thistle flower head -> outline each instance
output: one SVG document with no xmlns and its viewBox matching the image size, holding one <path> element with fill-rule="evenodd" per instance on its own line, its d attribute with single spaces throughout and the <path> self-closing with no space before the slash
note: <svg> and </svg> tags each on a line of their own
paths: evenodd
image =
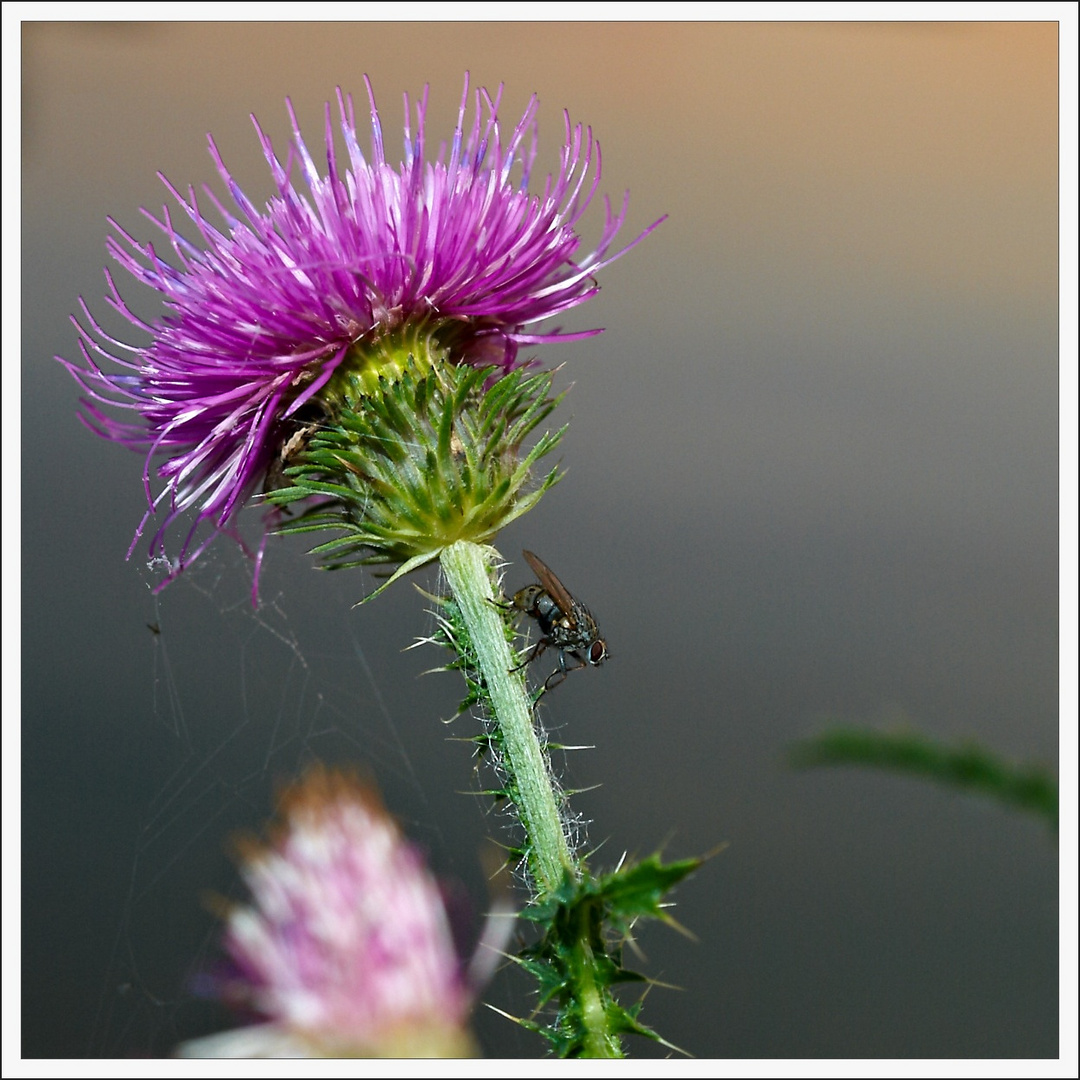
<svg viewBox="0 0 1080 1080">
<path fill-rule="evenodd" d="M 457 1056 L 472 1050 L 465 1025 L 473 998 L 454 947 L 440 891 L 417 852 L 404 840 L 375 795 L 353 777 L 316 767 L 286 793 L 268 842 L 246 841 L 241 848 L 242 875 L 251 893 L 251 903 L 228 910 L 224 940 L 234 970 L 219 981 L 222 998 L 266 1018 L 266 1023 L 201 1040 L 182 1049 L 189 1056 Z"/>
<path fill-rule="evenodd" d="M 182 234 L 168 206 L 153 221 L 165 238 L 164 250 L 140 242 L 116 224 L 107 249 L 124 270 L 161 295 L 167 313 L 147 324 L 128 307 L 108 270 L 109 304 L 151 340 L 139 346 L 110 337 L 83 303 L 83 319 L 76 319 L 82 362 L 62 360 L 87 392 L 84 419 L 97 433 L 147 454 L 143 477 L 149 506 L 135 539 L 157 511 L 162 515 L 150 552 L 160 553 L 167 528 L 189 508 L 198 512 L 173 568 L 176 573 L 206 546 L 195 534 L 202 521 L 222 532 L 273 467 L 281 463 L 309 403 L 318 404 L 337 379 L 379 374 L 388 362 L 388 339 L 424 340 L 449 363 L 514 369 L 521 345 L 588 337 L 598 329 L 564 335 L 537 324 L 588 300 L 598 289 L 594 274 L 620 254 L 610 249 L 626 215 L 605 201 L 605 223 L 596 249 L 582 254 L 576 226 L 598 189 L 601 153 L 591 131 L 567 120 L 559 167 L 537 195 L 527 190 L 537 145 L 536 98 L 507 138 L 498 120 L 499 94 L 470 93 L 467 79 L 452 139 L 429 161 L 426 143 L 426 89 L 411 116 L 406 95 L 403 157 L 395 167 L 387 153 L 370 83 L 371 150 L 361 150 L 352 98 L 337 94 L 337 125 L 345 154 L 339 161 L 329 103 L 325 115 L 326 172 L 314 162 L 289 103 L 294 138 L 283 161 L 254 122 L 277 191 L 261 211 L 244 195 L 210 138 L 210 152 L 231 200 L 223 203 L 206 188 L 205 197 L 223 224 L 213 225 L 193 189 L 185 196 L 162 177 L 197 243 Z M 103 406 L 125 408 L 130 419 L 116 419 Z M 153 474 L 165 483 L 155 492 Z"/>
</svg>

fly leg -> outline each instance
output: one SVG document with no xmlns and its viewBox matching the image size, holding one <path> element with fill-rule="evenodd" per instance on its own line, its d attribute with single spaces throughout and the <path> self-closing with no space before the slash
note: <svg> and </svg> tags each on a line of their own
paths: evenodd
<svg viewBox="0 0 1080 1080">
<path fill-rule="evenodd" d="M 550 643 L 547 638 L 541 638 L 529 651 L 526 657 L 521 663 L 510 669 L 511 673 L 516 672 L 525 668 L 544 651 Z"/>
<path fill-rule="evenodd" d="M 568 677 L 568 673 L 588 665 L 576 650 L 569 650 L 559 649 L 559 667 L 544 681 L 544 691 L 549 690 L 558 685 Z M 574 667 L 569 668 L 565 665 L 567 653 L 577 661 Z M 551 682 L 556 676 L 560 676 L 555 682 Z"/>
</svg>

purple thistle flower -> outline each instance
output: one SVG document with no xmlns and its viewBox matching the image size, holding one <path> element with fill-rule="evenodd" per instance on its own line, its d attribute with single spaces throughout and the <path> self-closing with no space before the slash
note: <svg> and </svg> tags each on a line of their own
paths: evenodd
<svg viewBox="0 0 1080 1080">
<path fill-rule="evenodd" d="M 475 91 L 473 123 L 466 128 L 467 79 L 452 140 L 431 163 L 425 159 L 426 90 L 417 105 L 414 135 L 405 96 L 404 162 L 395 168 L 388 162 L 371 85 L 365 77 L 371 109 L 371 152 L 360 150 L 352 98 L 338 93 L 339 126 L 348 161 L 340 177 L 330 107 L 325 108 L 326 175 L 319 173 L 288 104 L 295 139 L 283 164 L 253 118 L 277 191 L 261 212 L 243 195 L 210 137 L 210 153 L 235 205 L 224 205 L 206 188 L 206 196 L 225 223 L 223 232 L 209 222 L 191 188 L 187 197 L 161 178 L 202 241 L 196 245 L 179 233 L 167 206 L 160 219 L 146 212 L 172 248 L 172 262 L 110 221 L 118 235 L 107 240 L 108 251 L 127 272 L 162 295 L 168 312 L 150 325 L 130 311 L 108 270 L 109 304 L 152 340 L 141 347 L 109 337 L 82 301 L 83 321 L 76 320 L 83 363 L 62 360 L 87 393 L 84 420 L 98 434 L 146 453 L 144 484 L 149 506 L 128 555 L 156 511 L 165 515 L 150 544 L 151 555 L 163 553 L 163 536 L 180 514 L 197 507 L 197 516 L 172 567 L 172 577 L 197 556 L 217 531 L 230 531 L 238 512 L 278 460 L 291 432 L 290 419 L 374 343 L 404 328 L 429 336 L 455 362 L 513 369 L 522 345 L 586 338 L 601 331 L 541 332 L 536 325 L 589 299 L 599 290 L 594 275 L 654 228 L 612 255 L 610 247 L 626 216 L 627 201 L 616 214 L 605 196 L 605 227 L 594 251 L 582 255 L 576 226 L 595 194 L 600 180 L 600 150 L 589 129 L 571 125 L 567 114 L 559 169 L 537 196 L 527 191 L 537 140 L 535 96 L 505 143 L 498 120 L 499 95 Z M 107 414 L 101 404 L 135 412 L 128 421 Z M 203 520 L 212 524 L 212 536 L 196 544 L 196 533 Z M 309 192 L 300 193 L 293 174 L 299 173 Z M 150 473 L 166 482 L 155 494 Z"/>
<path fill-rule="evenodd" d="M 375 794 L 352 776 L 316 766 L 283 795 L 279 819 L 266 842 L 248 839 L 240 847 L 241 869 L 253 903 L 228 909 L 223 943 L 231 958 L 231 971 L 215 981 L 224 1001 L 266 1021 L 182 1046 L 186 1056 L 457 1056 L 473 1050 L 466 1026 L 475 995 L 454 947 L 441 892 L 417 851 L 406 842 Z"/>
</svg>

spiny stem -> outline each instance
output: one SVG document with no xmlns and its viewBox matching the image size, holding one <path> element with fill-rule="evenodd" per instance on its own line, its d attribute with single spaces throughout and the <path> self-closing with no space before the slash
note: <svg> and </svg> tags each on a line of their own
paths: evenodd
<svg viewBox="0 0 1080 1080">
<path fill-rule="evenodd" d="M 466 541 L 459 541 L 442 550 L 440 561 L 469 633 L 488 688 L 502 734 L 507 766 L 516 786 L 528 860 L 540 898 L 555 891 L 567 875 L 576 879 L 580 874 L 567 841 L 547 760 L 533 727 L 532 706 L 526 690 L 524 672 L 511 670 L 517 662 L 505 638 L 502 617 L 495 605 L 490 573 L 495 550 Z"/>
<path fill-rule="evenodd" d="M 612 1027 L 604 1000 L 604 995 L 596 979 L 596 960 L 590 941 L 589 927 L 582 922 L 588 916 L 580 912 L 574 927 L 576 941 L 575 946 L 571 951 L 570 975 L 571 979 L 570 989 L 579 1006 L 584 1034 L 581 1056 L 591 1058 L 620 1058 L 624 1056 L 620 1039 Z"/>
</svg>

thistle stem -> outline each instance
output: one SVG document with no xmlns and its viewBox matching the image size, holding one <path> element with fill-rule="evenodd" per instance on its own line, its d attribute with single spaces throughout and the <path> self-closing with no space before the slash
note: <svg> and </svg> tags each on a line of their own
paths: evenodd
<svg viewBox="0 0 1080 1080">
<path fill-rule="evenodd" d="M 471 637 L 503 737 L 507 765 L 518 794 L 517 802 L 525 834 L 528 863 L 541 898 L 557 890 L 567 874 L 577 879 L 578 871 L 565 834 L 550 770 L 533 725 L 532 706 L 526 689 L 524 672 L 512 670 L 517 662 L 505 636 L 503 620 L 494 603 L 491 574 L 494 549 L 461 540 L 443 549 L 439 559 Z"/>
<path fill-rule="evenodd" d="M 571 963 L 571 991 L 581 1011 L 582 1027 L 584 1034 L 581 1056 L 588 1058 L 624 1058 L 618 1035 L 612 1028 L 604 1003 L 604 997 L 596 981 L 596 960 L 586 932 L 579 932 L 573 959 Z"/>
</svg>

